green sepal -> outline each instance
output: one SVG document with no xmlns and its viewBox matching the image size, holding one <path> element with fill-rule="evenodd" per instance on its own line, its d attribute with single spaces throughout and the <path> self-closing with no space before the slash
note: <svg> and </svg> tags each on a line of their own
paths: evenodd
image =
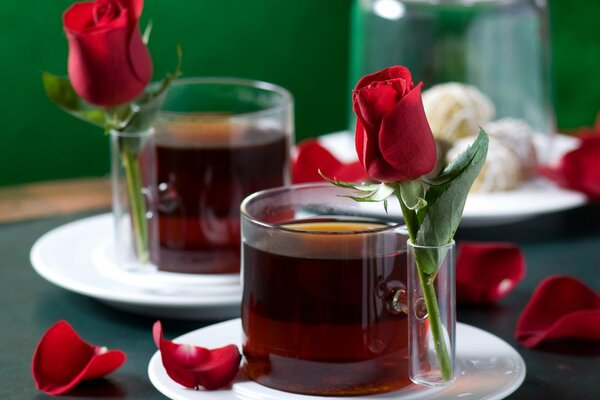
<svg viewBox="0 0 600 400">
<path fill-rule="evenodd" d="M 423 198 L 425 197 L 424 190 L 422 183 L 418 181 L 408 181 L 402 182 L 398 184 L 400 189 L 401 199 L 404 204 L 408 209 L 413 211 L 422 209 L 427 205 L 427 201 Z"/>
<path fill-rule="evenodd" d="M 147 46 L 149 42 L 151 34 L 153 27 L 153 20 L 149 20 L 144 31 L 142 35 L 142 39 L 143 43 Z"/>
<path fill-rule="evenodd" d="M 363 192 L 372 192 L 378 189 L 376 188 L 380 185 L 366 182 L 364 183 L 354 183 L 339 181 L 335 178 L 332 179 L 328 177 L 319 169 L 317 171 L 320 176 L 325 180 L 330 183 L 338 187 L 343 188 L 351 189 Z"/>
<path fill-rule="evenodd" d="M 359 195 L 341 195 L 341 197 L 346 197 L 358 202 L 384 202 L 384 207 L 387 214 L 387 199 L 394 194 L 396 188 L 392 185 L 384 183 L 375 184 L 371 183 L 352 183 L 340 181 L 336 179 L 329 179 L 319 168 L 318 172 L 323 179 L 332 184 L 338 187 L 355 190 L 362 193 Z"/>
</svg>

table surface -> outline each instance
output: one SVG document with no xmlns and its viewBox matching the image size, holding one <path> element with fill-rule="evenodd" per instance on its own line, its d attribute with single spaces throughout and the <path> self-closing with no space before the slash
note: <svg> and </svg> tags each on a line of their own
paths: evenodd
<svg viewBox="0 0 600 400">
<path fill-rule="evenodd" d="M 146 372 L 149 359 L 156 350 L 151 337 L 151 329 L 154 319 L 114 310 L 92 299 L 63 290 L 42 279 L 32 269 L 29 259 L 29 251 L 34 242 L 44 233 L 53 228 L 88 215 L 82 214 L 0 224 L 0 349 L 0 399 L 40 399 L 49 397 L 36 390 L 31 376 L 30 365 L 33 351 L 40 337 L 52 324 L 61 319 L 68 320 L 85 340 L 95 344 L 124 350 L 129 355 L 125 365 L 107 378 L 82 384 L 68 394 L 70 399 L 83 398 L 165 399 L 152 387 Z M 538 217 L 521 223 L 494 227 L 459 230 L 458 240 L 517 242 L 523 250 L 527 261 L 527 277 L 515 290 L 495 305 L 485 306 L 458 307 L 458 320 L 482 328 L 502 338 L 518 350 L 526 362 L 527 374 L 525 382 L 509 399 L 600 399 L 600 342 L 572 342 L 556 343 L 551 347 L 536 349 L 526 349 L 513 339 L 517 319 L 533 290 L 544 277 L 553 274 L 566 274 L 579 278 L 596 290 L 600 290 L 600 205 L 590 205 L 570 211 Z M 211 321 L 194 322 L 163 319 L 166 337 L 170 338 L 215 322 Z"/>
</svg>

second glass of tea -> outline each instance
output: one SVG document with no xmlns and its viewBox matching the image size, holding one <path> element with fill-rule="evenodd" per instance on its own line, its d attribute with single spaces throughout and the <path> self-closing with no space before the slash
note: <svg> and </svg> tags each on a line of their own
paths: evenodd
<svg viewBox="0 0 600 400">
<path fill-rule="evenodd" d="M 293 98 L 287 90 L 268 83 L 228 78 L 191 78 L 176 81 L 169 90 L 155 127 L 157 183 L 157 206 L 159 233 L 158 269 L 163 271 L 214 274 L 239 272 L 240 248 L 240 232 L 239 209 L 241 201 L 251 193 L 289 183 L 289 149 L 293 139 Z"/>
<path fill-rule="evenodd" d="M 242 233 L 242 274 L 243 288 L 242 311 L 244 366 L 247 377 L 263 385 L 288 392 L 317 395 L 361 395 L 391 391 L 410 384 L 408 369 L 408 324 L 406 312 L 407 234 L 400 226 L 365 214 L 365 208 L 345 196 L 349 191 L 327 184 L 308 184 L 272 189 L 253 194 L 244 200 L 241 207 Z"/>
</svg>

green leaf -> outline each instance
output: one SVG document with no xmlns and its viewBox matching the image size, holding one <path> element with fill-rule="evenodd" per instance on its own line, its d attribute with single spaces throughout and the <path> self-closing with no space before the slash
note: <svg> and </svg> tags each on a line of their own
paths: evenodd
<svg viewBox="0 0 600 400">
<path fill-rule="evenodd" d="M 488 146 L 488 136 L 482 129 L 474 143 L 443 171 L 441 175 L 450 174 L 454 177 L 444 184 L 430 187 L 425 197 L 428 205 L 417 212 L 420 222 L 420 226 L 417 235 L 416 244 L 428 246 L 438 246 L 447 244 L 451 242 L 458 227 L 464 208 L 469 190 L 480 171 L 486 159 Z M 424 271 L 429 274 L 433 271 Z"/>
<path fill-rule="evenodd" d="M 424 198 L 424 189 L 422 184 L 418 181 L 406 181 L 399 183 L 399 185 L 401 196 L 402 201 L 406 207 L 410 210 L 418 210 L 423 208 L 428 204 Z"/>
<path fill-rule="evenodd" d="M 421 181 L 431 186 L 439 186 L 443 185 L 447 183 L 459 175 L 471 164 L 472 160 L 475 155 L 475 151 L 467 151 L 469 150 L 463 152 L 444 169 L 440 173 L 437 177 L 430 178 L 426 177 L 421 178 Z"/>
<path fill-rule="evenodd" d="M 88 103 L 77 95 L 68 79 L 64 77 L 60 77 L 44 71 L 42 75 L 43 86 L 49 98 L 58 106 L 69 113 L 85 121 L 104 128 L 108 123 L 104 109 L 96 107 Z"/>
<path fill-rule="evenodd" d="M 330 183 L 338 187 L 343 188 L 352 189 L 364 192 L 371 192 L 377 189 L 378 185 L 369 183 L 354 183 L 339 181 L 336 178 L 332 179 L 328 177 L 319 169 L 317 171 L 320 176 L 325 180 Z"/>
</svg>

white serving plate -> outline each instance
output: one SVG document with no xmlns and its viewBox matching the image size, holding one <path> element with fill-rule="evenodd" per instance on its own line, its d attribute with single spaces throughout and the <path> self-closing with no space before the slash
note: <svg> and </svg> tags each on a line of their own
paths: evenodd
<svg viewBox="0 0 600 400">
<path fill-rule="evenodd" d="M 559 187 L 550 180 L 540 177 L 525 182 L 515 190 L 502 192 L 469 194 L 461 222 L 462 227 L 490 226 L 517 222 L 541 215 L 565 210 L 580 206 L 586 203 L 586 197 L 581 193 L 563 189 Z M 356 161 L 356 155 L 353 136 L 347 132 L 339 132 L 321 136 L 318 141 L 339 159 L 345 162 Z M 577 139 L 558 134 L 555 134 L 552 146 L 552 153 L 547 159 L 556 160 L 563 154 L 577 146 Z M 380 203 L 367 203 L 364 208 L 372 215 L 386 216 L 383 207 Z M 400 220 L 402 215 L 399 205 L 391 201 L 387 216 Z M 548 145 L 542 140 L 537 140 L 536 145 L 541 148 Z"/>
<path fill-rule="evenodd" d="M 112 239 L 112 214 L 102 214 L 69 223 L 54 229 L 45 234 L 33 245 L 30 255 L 31 262 L 37 273 L 50 282 L 65 289 L 94 298 L 116 308 L 154 317 L 188 319 L 223 319 L 238 316 L 240 312 L 241 290 L 239 275 L 201 275 L 177 274 L 166 272 L 133 273 L 120 270 L 116 264 L 110 243 Z"/>
</svg>

